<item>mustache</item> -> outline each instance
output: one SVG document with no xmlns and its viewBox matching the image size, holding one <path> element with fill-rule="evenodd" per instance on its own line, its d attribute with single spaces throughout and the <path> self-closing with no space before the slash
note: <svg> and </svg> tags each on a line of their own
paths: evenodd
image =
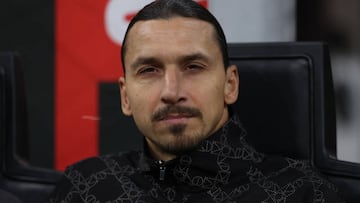
<svg viewBox="0 0 360 203">
<path fill-rule="evenodd" d="M 152 117 L 152 121 L 157 121 L 162 120 L 171 114 L 178 114 L 183 115 L 187 117 L 197 117 L 202 118 L 202 114 L 199 109 L 190 107 L 182 106 L 166 106 L 164 107 L 159 109 L 155 112 L 153 113 Z"/>
</svg>

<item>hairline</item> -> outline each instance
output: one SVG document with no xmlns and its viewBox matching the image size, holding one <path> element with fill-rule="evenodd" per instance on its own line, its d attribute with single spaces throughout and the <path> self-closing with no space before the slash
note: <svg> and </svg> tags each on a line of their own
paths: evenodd
<svg viewBox="0 0 360 203">
<path fill-rule="evenodd" d="M 224 53 L 222 53 L 221 45 L 220 40 L 221 42 L 221 38 L 218 34 L 214 25 L 209 22 L 198 18 L 192 17 L 187 17 L 175 14 L 164 17 L 159 17 L 151 19 L 141 20 L 139 20 L 132 24 L 131 25 L 127 31 L 125 35 L 124 40 L 122 44 L 122 50 L 121 48 L 122 54 L 122 64 L 124 72 L 125 74 L 125 56 L 127 49 L 129 34 L 134 26 L 138 23 L 140 22 L 144 22 L 154 20 L 170 20 L 174 18 L 185 18 L 190 19 L 199 20 L 203 22 L 208 23 L 212 28 L 212 35 L 221 53 L 222 57 L 223 57 Z M 226 68 L 227 68 L 225 64 L 223 64 L 226 70 Z M 223 61 L 222 59 L 222 63 L 224 63 Z"/>
</svg>

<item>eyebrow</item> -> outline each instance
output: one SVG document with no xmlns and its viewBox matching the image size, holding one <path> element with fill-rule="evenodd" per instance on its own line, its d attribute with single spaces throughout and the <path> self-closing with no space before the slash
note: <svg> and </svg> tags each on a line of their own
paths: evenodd
<svg viewBox="0 0 360 203">
<path fill-rule="evenodd" d="M 133 69 L 141 65 L 146 64 L 160 64 L 161 62 L 157 58 L 153 57 L 140 57 L 136 59 L 135 62 L 130 65 L 131 68 Z"/>
<path fill-rule="evenodd" d="M 205 55 L 201 53 L 195 53 L 191 54 L 179 57 L 178 62 L 179 63 L 181 64 L 184 63 L 191 61 L 200 60 L 207 62 L 209 62 L 210 58 Z"/>
<path fill-rule="evenodd" d="M 179 64 L 183 64 L 190 61 L 201 60 L 207 62 L 209 62 L 210 58 L 205 55 L 201 53 L 191 53 L 193 54 L 184 55 L 177 58 L 176 61 Z M 136 61 L 129 66 L 133 69 L 141 65 L 146 64 L 162 64 L 161 60 L 155 57 L 139 57 L 135 60 Z"/>
</svg>

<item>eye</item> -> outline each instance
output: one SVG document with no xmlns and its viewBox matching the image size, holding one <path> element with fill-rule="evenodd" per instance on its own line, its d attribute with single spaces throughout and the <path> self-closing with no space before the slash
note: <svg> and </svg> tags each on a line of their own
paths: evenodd
<svg viewBox="0 0 360 203">
<path fill-rule="evenodd" d="M 188 64 L 186 67 L 187 70 L 195 71 L 204 69 L 205 67 L 205 66 L 201 64 L 194 63 L 192 64 Z"/>
<path fill-rule="evenodd" d="M 157 68 L 152 66 L 148 66 L 144 67 L 140 69 L 139 68 L 138 74 L 146 74 L 153 73 L 157 72 Z"/>
</svg>

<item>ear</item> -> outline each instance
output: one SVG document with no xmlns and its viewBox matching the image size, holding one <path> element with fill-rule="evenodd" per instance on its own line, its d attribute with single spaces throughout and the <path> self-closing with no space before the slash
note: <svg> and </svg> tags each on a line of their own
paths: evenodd
<svg viewBox="0 0 360 203">
<path fill-rule="evenodd" d="M 128 99 L 126 85 L 125 79 L 124 77 L 120 77 L 118 81 L 119 83 L 120 92 L 121 100 L 121 105 L 122 111 L 125 115 L 129 116 L 132 115 L 132 112 L 130 103 Z"/>
<path fill-rule="evenodd" d="M 232 65 L 228 67 L 226 71 L 226 77 L 224 93 L 224 98 L 225 104 L 229 105 L 234 103 L 237 100 L 239 92 L 239 81 L 238 70 L 236 65 Z"/>
</svg>

